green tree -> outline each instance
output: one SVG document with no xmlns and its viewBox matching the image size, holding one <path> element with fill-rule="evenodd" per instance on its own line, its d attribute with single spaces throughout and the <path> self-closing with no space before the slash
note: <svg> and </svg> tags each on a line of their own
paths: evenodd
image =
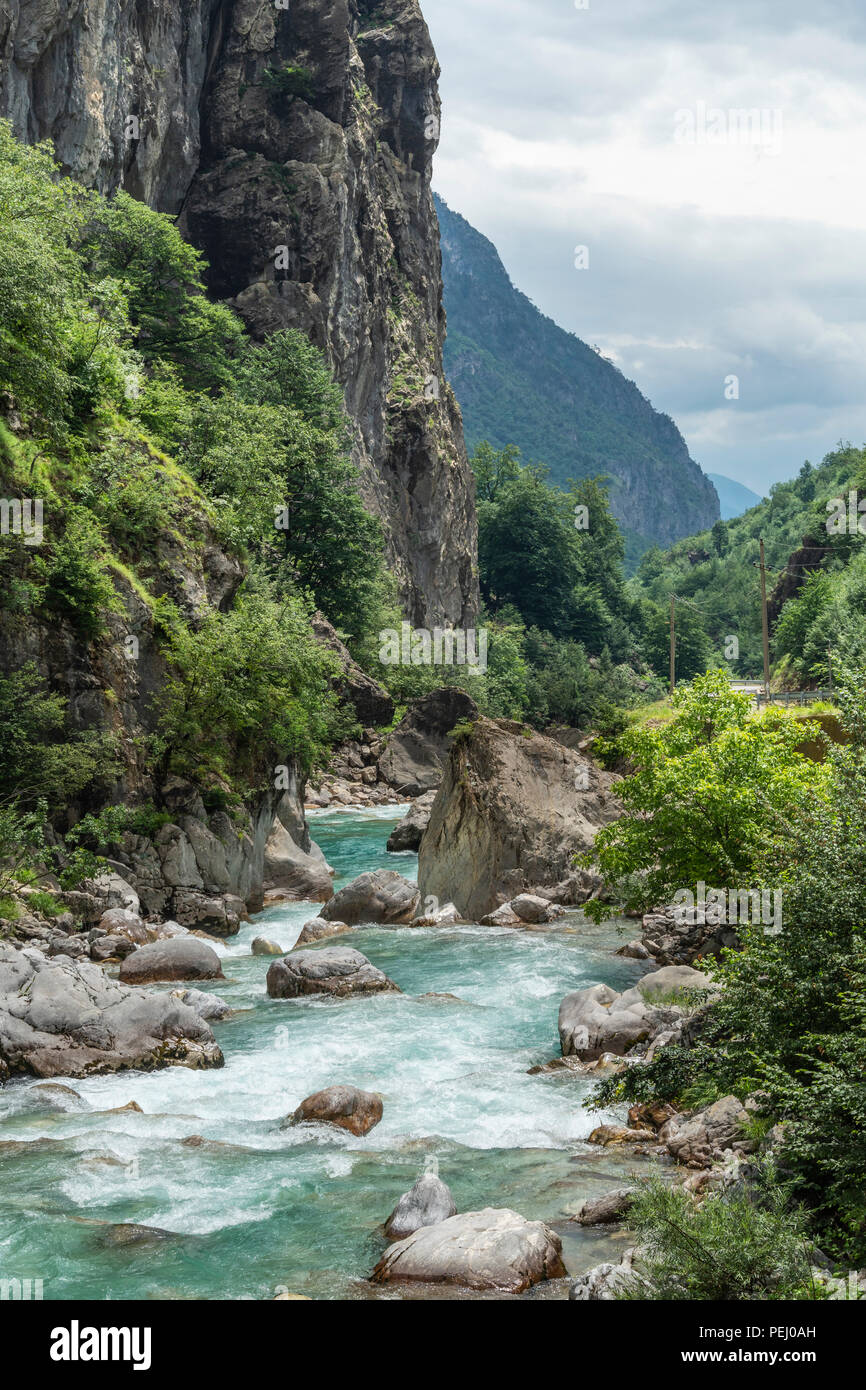
<svg viewBox="0 0 866 1390">
<path fill-rule="evenodd" d="M 641 727 L 627 730 L 617 745 L 636 770 L 618 785 L 617 793 L 626 808 L 623 817 L 600 831 L 588 861 L 597 864 L 626 911 L 646 911 L 669 902 L 676 891 L 693 889 L 701 882 L 718 889 L 751 889 L 759 860 L 773 842 L 787 833 L 791 817 L 806 800 L 827 797 L 828 773 L 823 766 L 809 762 L 798 750 L 805 739 L 821 734 L 817 726 L 804 725 L 774 709 L 756 714 L 748 696 L 732 691 L 725 672 L 703 675 L 674 694 L 675 717 L 661 728 Z M 587 909 L 599 915 L 610 915 L 611 907 L 593 903 Z"/>
<path fill-rule="evenodd" d="M 211 612 L 196 631 L 181 627 L 176 631 L 168 652 L 173 665 L 162 693 L 158 744 L 159 768 L 163 777 L 173 771 L 200 777 L 205 770 L 226 773 L 233 765 L 243 769 L 246 777 L 259 785 L 271 782 L 275 766 L 292 759 L 308 771 L 322 759 L 328 744 L 329 722 L 334 706 L 327 679 L 334 674 L 333 658 L 313 639 L 307 614 L 300 602 L 291 598 L 279 605 L 263 594 L 249 594 L 227 615 Z"/>
</svg>

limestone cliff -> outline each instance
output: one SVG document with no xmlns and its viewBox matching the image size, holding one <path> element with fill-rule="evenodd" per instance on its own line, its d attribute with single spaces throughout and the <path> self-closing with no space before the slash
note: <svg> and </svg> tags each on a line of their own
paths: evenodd
<svg viewBox="0 0 866 1390">
<path fill-rule="evenodd" d="M 458 409 L 443 376 L 442 350 L 444 334 L 438 225 L 429 184 L 439 128 L 438 65 L 417 0 L 226 0 L 0 0 L 0 111 L 27 140 L 51 138 L 66 169 L 105 192 L 119 187 L 180 218 L 182 227 L 210 258 L 213 293 L 231 300 L 257 335 L 285 326 L 300 327 L 323 349 L 344 389 L 366 500 L 386 525 L 390 562 L 399 576 L 411 621 L 428 627 L 443 620 L 470 626 L 477 608 L 476 537 L 473 491 Z"/>
<path fill-rule="evenodd" d="M 569 904 L 582 903 L 590 894 L 588 879 L 575 868 L 575 857 L 589 849 L 599 828 L 621 814 L 614 791 L 617 778 L 574 751 L 519 724 L 482 718 L 466 724 L 452 740 L 452 752 L 420 846 L 418 883 L 423 899 L 436 898 L 440 904 L 453 903 L 464 918 L 476 922 L 519 894 L 539 890 L 552 901 Z"/>
</svg>

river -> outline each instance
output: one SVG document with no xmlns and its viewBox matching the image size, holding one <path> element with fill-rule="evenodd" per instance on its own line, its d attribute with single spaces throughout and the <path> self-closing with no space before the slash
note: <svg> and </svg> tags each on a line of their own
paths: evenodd
<svg viewBox="0 0 866 1390">
<path fill-rule="evenodd" d="M 508 1205 L 530 1219 L 547 1220 L 563 1237 L 565 1262 L 572 1275 L 620 1252 L 627 1235 L 584 1230 L 567 1219 L 586 1198 L 617 1186 L 641 1163 L 586 1146 L 587 1134 L 606 1118 L 583 1108 L 590 1084 L 568 1073 L 530 1076 L 527 1069 L 558 1055 L 557 1009 L 565 993 L 599 982 L 626 989 L 644 972 L 641 964 L 616 957 L 617 924 L 596 927 L 574 912 L 552 927 L 532 931 L 486 928 L 361 928 L 350 941 L 393 979 L 404 993 L 346 1000 L 271 1001 L 264 990 L 269 959 L 250 955 L 253 937 L 264 935 L 289 950 L 318 905 L 289 904 L 269 909 L 227 943 L 217 943 L 227 980 L 209 985 L 237 1011 L 214 1029 L 227 1061 L 224 1070 L 129 1073 L 68 1082 L 78 1097 L 41 1091 L 35 1082 L 0 1090 L 0 1277 L 42 1279 L 45 1299 L 268 1299 L 281 1287 L 314 1298 L 399 1297 L 400 1290 L 373 1288 L 366 1280 L 384 1246 L 379 1226 L 426 1165 L 434 1158 L 461 1211 Z M 386 853 L 385 840 L 402 812 L 392 807 L 360 812 L 312 813 L 312 833 L 335 868 L 337 888 L 366 870 L 389 866 L 414 879 L 418 858 Z M 280 1129 L 280 1122 L 310 1093 L 340 1081 L 382 1093 L 385 1118 L 364 1140 L 332 1130 Z M 171 1234 L 118 1245 L 117 1224 L 139 1223 Z M 536 1288 L 528 1297 L 566 1298 L 567 1283 Z M 429 1297 L 478 1297 L 464 1290 L 424 1290 Z M 119 1110 L 133 1100 L 144 1113 Z"/>
</svg>

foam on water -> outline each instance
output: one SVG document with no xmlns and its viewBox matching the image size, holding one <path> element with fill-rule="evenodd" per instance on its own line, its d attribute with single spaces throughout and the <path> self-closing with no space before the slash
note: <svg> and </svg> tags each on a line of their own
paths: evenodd
<svg viewBox="0 0 866 1390">
<path fill-rule="evenodd" d="M 379 1254 L 376 1228 L 433 1154 L 462 1208 L 510 1204 L 529 1216 L 555 1220 L 601 1157 L 588 1155 L 582 1171 L 573 1162 L 591 1128 L 605 1118 L 582 1107 L 589 1086 L 570 1075 L 528 1076 L 528 1068 L 558 1054 L 557 1010 L 564 993 L 602 980 L 622 989 L 638 977 L 643 967 L 611 955 L 617 937 L 573 914 L 554 930 L 361 928 L 350 941 L 397 983 L 403 993 L 363 999 L 272 1001 L 265 994 L 268 959 L 250 955 L 252 939 L 263 934 L 289 950 L 317 905 L 289 904 L 271 908 L 219 949 L 227 979 L 210 985 L 238 1012 L 214 1029 L 227 1060 L 221 1071 L 136 1073 L 70 1082 L 89 1108 L 51 1115 L 21 1106 L 30 1085 L 0 1091 L 0 1136 L 27 1146 L 0 1154 L 0 1235 L 5 1277 L 43 1277 L 48 1297 L 265 1297 L 268 1288 L 293 1279 L 318 1297 L 348 1296 Z M 314 833 L 336 871 L 337 888 L 366 869 L 396 866 L 407 878 L 415 874 L 415 856 L 388 856 L 383 846 L 397 815 L 392 807 L 354 814 L 317 813 Z M 305 1095 L 340 1081 L 378 1092 L 384 1097 L 384 1120 L 364 1139 L 320 1127 L 280 1127 Z M 107 1250 L 100 1241 L 106 1224 L 133 1222 L 174 1231 L 175 1241 Z M 105 1114 L 134 1099 L 145 1113 Z"/>
</svg>

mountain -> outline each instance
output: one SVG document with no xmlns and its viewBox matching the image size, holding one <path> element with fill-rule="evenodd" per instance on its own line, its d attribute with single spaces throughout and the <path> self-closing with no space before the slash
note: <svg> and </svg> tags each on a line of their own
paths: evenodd
<svg viewBox="0 0 866 1390">
<path fill-rule="evenodd" d="M 645 550 L 650 543 L 667 544 L 712 525 L 719 517 L 719 503 L 712 484 L 689 455 L 687 445 L 672 419 L 656 411 L 634 384 L 590 346 L 546 317 L 512 283 L 493 244 L 435 194 L 441 232 L 447 331 L 445 367 L 462 409 L 467 442 L 471 448 L 484 438 L 498 447 L 516 443 L 526 459 L 547 462 L 556 483 L 599 474 L 609 474 L 612 510 L 626 532 Z"/>
<path fill-rule="evenodd" d="M 439 239 L 429 180 L 439 132 L 438 62 L 417 0 L 352 0 L 323 6 L 319 0 L 292 0 L 291 7 L 253 0 L 80 0 L 68 5 L 0 0 L 0 110 L 21 140 L 51 140 L 66 172 L 106 194 L 120 187 L 159 211 L 179 215 L 181 231 L 210 259 L 210 290 L 232 304 L 256 338 L 285 327 L 301 329 L 321 349 L 345 393 L 367 505 L 385 522 L 390 564 L 398 576 L 408 616 L 420 626 L 444 621 L 471 626 L 478 604 L 474 494 L 458 410 L 444 378 Z"/>
<path fill-rule="evenodd" d="M 761 497 L 745 486 L 722 475 L 711 473 L 707 475 L 715 487 L 719 497 L 721 508 L 721 518 L 726 521 L 737 518 L 761 502 Z"/>
</svg>

